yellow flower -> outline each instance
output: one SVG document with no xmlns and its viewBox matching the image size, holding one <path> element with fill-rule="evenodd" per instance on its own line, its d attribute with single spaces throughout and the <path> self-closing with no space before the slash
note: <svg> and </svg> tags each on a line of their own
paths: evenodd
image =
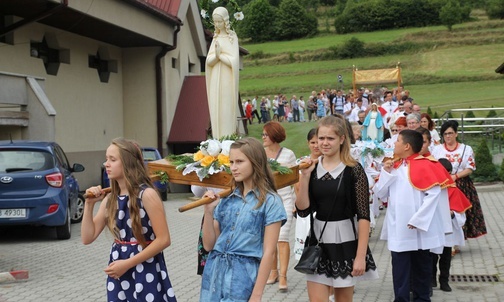
<svg viewBox="0 0 504 302">
<path fill-rule="evenodd" d="M 201 160 L 201 166 L 206 167 L 210 166 L 215 160 L 215 158 L 213 156 L 207 155 Z"/>
<path fill-rule="evenodd" d="M 197 152 L 193 155 L 193 160 L 196 161 L 198 161 L 204 158 L 205 157 L 201 150 Z"/>
<path fill-rule="evenodd" d="M 229 167 L 230 165 L 229 156 L 225 155 L 221 153 L 222 154 L 219 154 L 217 158 L 220 165 L 225 165 Z"/>
</svg>

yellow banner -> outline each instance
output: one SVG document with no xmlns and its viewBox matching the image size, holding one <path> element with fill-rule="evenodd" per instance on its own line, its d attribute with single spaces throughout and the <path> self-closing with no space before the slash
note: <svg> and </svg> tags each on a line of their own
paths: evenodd
<svg viewBox="0 0 504 302">
<path fill-rule="evenodd" d="M 399 68 L 394 68 L 392 69 L 386 69 L 364 70 L 354 70 L 354 78 L 355 84 L 376 84 L 391 83 L 395 83 L 401 81 L 400 76 L 400 72 Z"/>
</svg>

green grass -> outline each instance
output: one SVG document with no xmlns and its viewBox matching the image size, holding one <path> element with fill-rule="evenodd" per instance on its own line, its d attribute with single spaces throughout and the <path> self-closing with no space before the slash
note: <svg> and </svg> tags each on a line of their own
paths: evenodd
<svg viewBox="0 0 504 302">
<path fill-rule="evenodd" d="M 298 123 L 293 123 L 283 122 L 282 125 L 286 131 L 287 137 L 285 141 L 281 143 L 282 146 L 292 150 L 298 158 L 309 154 L 309 150 L 307 142 L 306 137 L 309 131 L 317 125 L 316 122 L 312 122 Z M 257 138 L 257 139 L 261 140 L 261 136 L 263 127 L 263 124 L 254 124 L 248 126 L 249 133 L 248 136 Z"/>
<path fill-rule="evenodd" d="M 362 70 L 369 69 L 392 68 L 400 61 L 403 83 L 405 87 L 425 112 L 428 106 L 439 115 L 450 109 L 461 108 L 477 108 L 504 107 L 504 76 L 496 73 L 495 69 L 504 62 L 504 20 L 486 20 L 482 14 L 476 18 L 483 21 L 469 22 L 454 26 L 452 33 L 442 26 L 401 29 L 374 32 L 339 35 L 332 33 L 323 33 L 318 36 L 306 39 L 255 44 L 241 44 L 252 54 L 244 58 L 244 69 L 240 71 L 240 92 L 243 100 L 255 96 L 273 96 L 280 93 L 290 96 L 293 94 L 307 96 L 314 90 L 340 88 L 337 84 L 337 75 L 341 74 L 344 80 L 343 84 L 345 91 L 352 88 L 352 71 L 354 66 Z M 420 47 L 412 52 L 375 57 L 320 61 L 313 60 L 332 46 L 340 46 L 353 36 L 366 43 L 398 43 L 411 42 Z M 306 140 L 306 134 L 317 123 L 288 123 L 283 124 L 287 133 L 287 139 L 282 145 L 294 151 L 297 157 L 307 155 L 309 151 Z M 249 136 L 261 139 L 262 124 L 249 125 Z M 474 111 L 476 117 L 485 117 L 488 111 Z M 474 147 L 480 137 L 467 135 L 468 141 L 474 140 Z M 323 22 L 318 28 L 326 30 Z M 458 117 L 461 113 L 454 113 L 453 117 Z M 425 44 L 434 46 L 426 49 Z M 504 112 L 499 110 L 498 114 L 502 116 Z M 390 83 L 389 87 L 396 86 Z"/>
<path fill-rule="evenodd" d="M 391 30 L 368 33 L 358 33 L 345 35 L 325 34 L 312 38 L 297 40 L 244 45 L 252 54 L 261 50 L 265 56 L 254 59 L 250 56 L 244 58 L 244 68 L 240 73 L 240 91 L 243 99 L 250 98 L 255 95 L 264 96 L 281 93 L 287 95 L 308 96 L 311 91 L 332 88 L 342 88 L 336 83 L 337 75 L 341 74 L 344 80 L 343 85 L 344 90 L 352 88 L 352 71 L 354 66 L 360 70 L 369 69 L 392 68 L 400 61 L 403 84 L 422 107 L 430 106 L 441 112 L 454 107 L 499 107 L 504 105 L 504 76 L 494 71 L 503 62 L 504 36 L 504 20 L 492 20 L 466 23 L 455 26 L 453 31 L 449 32 L 443 26 Z M 429 43 L 436 46 L 429 49 L 420 49 L 416 52 L 374 57 L 370 57 L 341 60 L 313 61 L 314 57 L 334 45 L 339 46 L 353 36 L 367 43 L 391 43 L 395 41 L 421 43 Z"/>
<path fill-rule="evenodd" d="M 311 50 L 324 49 L 330 46 L 339 45 L 347 41 L 353 37 L 355 37 L 362 41 L 373 43 L 381 42 L 386 43 L 391 42 L 407 34 L 415 33 L 425 31 L 425 28 L 407 28 L 405 29 L 398 29 L 373 32 L 355 33 L 339 35 L 333 34 L 325 34 L 310 38 L 290 41 L 282 41 L 252 44 L 245 44 L 241 45 L 251 53 L 262 51 L 263 53 L 274 54 L 294 52 L 296 53 Z M 429 27 L 429 30 L 433 31 L 438 30 L 445 30 L 445 28 L 441 26 L 434 27 Z"/>
</svg>

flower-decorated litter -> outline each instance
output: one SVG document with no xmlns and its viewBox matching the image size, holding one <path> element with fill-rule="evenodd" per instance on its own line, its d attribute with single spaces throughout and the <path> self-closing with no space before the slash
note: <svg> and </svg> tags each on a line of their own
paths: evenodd
<svg viewBox="0 0 504 302">
<path fill-rule="evenodd" d="M 229 20 L 231 28 L 234 28 L 235 23 L 244 19 L 244 15 L 241 8 L 235 0 L 202 0 L 199 2 L 201 10 L 200 14 L 203 19 L 203 24 L 204 22 L 205 27 L 212 30 L 214 28 L 213 21 L 211 16 L 213 9 L 219 6 L 225 7 L 228 11 L 229 15 L 230 15 L 230 20 Z"/>
<path fill-rule="evenodd" d="M 179 172 L 180 170 L 184 176 L 195 171 L 200 181 L 216 173 L 225 172 L 231 174 L 229 156 L 230 148 L 234 140 L 241 138 L 233 135 L 228 137 L 224 137 L 219 140 L 215 139 L 209 139 L 200 143 L 200 146 L 198 151 L 192 155 L 169 155 L 167 158 L 176 168 Z M 275 160 L 270 159 L 269 162 L 272 171 L 276 171 L 281 174 L 287 174 L 293 172 L 290 168 L 282 166 Z"/>
<path fill-rule="evenodd" d="M 393 149 L 384 147 L 383 143 L 379 143 L 375 141 L 369 140 L 364 141 L 356 141 L 356 143 L 351 145 L 351 156 L 356 160 L 360 162 L 363 167 L 365 167 L 372 164 L 373 161 L 379 164 L 387 157 L 392 158 L 393 156 Z"/>
</svg>

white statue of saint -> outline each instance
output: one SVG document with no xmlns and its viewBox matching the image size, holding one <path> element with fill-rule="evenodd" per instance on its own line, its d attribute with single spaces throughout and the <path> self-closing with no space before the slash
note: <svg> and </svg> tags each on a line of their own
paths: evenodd
<svg viewBox="0 0 504 302">
<path fill-rule="evenodd" d="M 223 7 L 216 7 L 212 14 L 212 17 L 215 29 L 213 39 L 206 60 L 206 70 L 205 72 L 207 93 L 212 131 L 213 138 L 218 139 L 226 135 L 231 135 L 236 132 L 239 82 L 239 53 L 238 38 L 235 32 L 230 28 L 229 15 L 227 9 Z"/>
</svg>

